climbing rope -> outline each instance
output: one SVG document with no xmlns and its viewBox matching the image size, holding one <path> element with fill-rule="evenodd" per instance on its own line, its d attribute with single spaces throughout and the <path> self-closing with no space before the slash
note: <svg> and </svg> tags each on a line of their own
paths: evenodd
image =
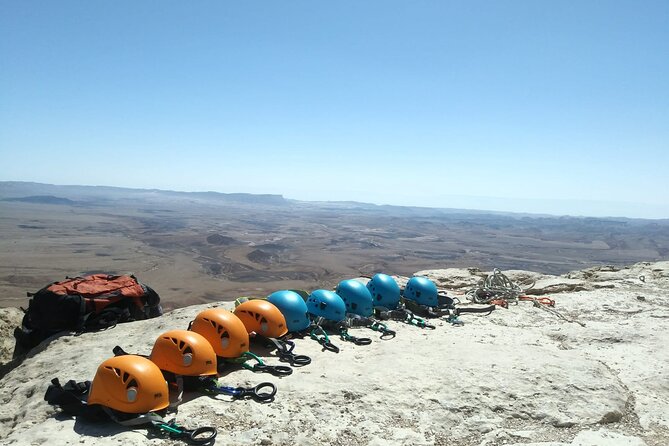
<svg viewBox="0 0 669 446">
<path fill-rule="evenodd" d="M 476 287 L 469 290 L 466 293 L 470 300 L 476 303 L 482 303 L 498 305 L 508 309 L 509 301 L 516 304 L 521 301 L 529 301 L 533 302 L 533 306 L 548 312 L 567 322 L 577 323 L 585 328 L 584 323 L 577 320 L 568 318 L 555 309 L 555 301 L 547 297 L 542 297 L 530 296 L 523 294 L 528 290 L 534 287 L 535 281 L 524 289 L 512 281 L 498 269 L 495 268 L 492 275 L 489 275 L 479 282 Z"/>
<path fill-rule="evenodd" d="M 488 275 L 478 283 L 476 287 L 467 291 L 466 294 L 473 303 L 486 304 L 496 301 L 501 300 L 508 302 L 517 302 L 524 291 L 520 286 L 513 282 L 497 268 L 495 268 L 492 275 Z M 526 289 L 529 290 L 534 286 L 534 282 Z"/>
</svg>

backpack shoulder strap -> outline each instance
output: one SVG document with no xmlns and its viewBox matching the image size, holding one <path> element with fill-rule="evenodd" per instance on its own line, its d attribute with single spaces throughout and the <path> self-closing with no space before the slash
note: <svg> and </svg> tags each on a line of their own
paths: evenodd
<svg viewBox="0 0 669 446">
<path fill-rule="evenodd" d="M 54 406 L 60 407 L 63 412 L 69 415 L 78 417 L 81 416 L 92 421 L 101 421 L 109 418 L 99 406 L 89 406 L 86 402 L 91 385 L 90 381 L 81 382 L 69 381 L 63 386 L 59 382 L 58 378 L 54 378 L 48 387 L 44 397 L 45 401 Z"/>
</svg>

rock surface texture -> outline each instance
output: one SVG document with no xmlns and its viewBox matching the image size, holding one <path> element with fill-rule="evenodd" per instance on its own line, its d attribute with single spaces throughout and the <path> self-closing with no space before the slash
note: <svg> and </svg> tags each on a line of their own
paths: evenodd
<svg viewBox="0 0 669 446">
<path fill-rule="evenodd" d="M 464 314 L 460 318 L 464 325 L 456 326 L 443 319 L 431 320 L 437 329 L 428 330 L 392 321 L 387 324 L 398 333 L 394 339 L 380 341 L 378 333 L 364 328 L 350 329 L 352 335 L 373 338 L 371 346 L 357 346 L 332 336 L 331 340 L 342 349 L 338 354 L 322 350 L 320 345 L 308 337 L 296 340 L 296 353 L 312 356 L 312 363 L 283 378 L 233 367 L 218 380 L 224 385 L 247 386 L 270 380 L 279 388 L 275 401 L 268 404 L 188 393 L 173 417 L 186 426 L 211 425 L 218 427 L 217 445 L 495 445 L 586 446 L 594 445 L 659 446 L 669 445 L 669 262 L 635 264 L 626 268 L 598 267 L 557 277 L 522 271 L 503 272 L 520 285 L 536 282 L 526 294 L 554 298 L 556 307 L 535 306 L 532 301 L 520 302 L 486 315 Z M 106 331 L 75 336 L 60 336 L 34 350 L 25 361 L 0 380 L 0 444 L 61 445 L 69 444 L 102 445 L 185 444 L 181 441 L 153 435 L 145 428 L 130 429 L 111 423 L 96 424 L 64 416 L 42 400 L 51 378 L 91 380 L 100 362 L 111 356 L 112 347 L 120 344 L 126 351 L 148 354 L 157 336 L 170 329 L 185 328 L 198 312 L 213 305 L 180 308 L 156 319 L 121 325 Z M 487 274 L 472 268 L 419 271 L 468 306 L 464 293 Z M 260 352 L 268 364 L 281 364 L 272 353 Z M 233 304 L 221 301 L 220 306 L 231 308 Z"/>
</svg>

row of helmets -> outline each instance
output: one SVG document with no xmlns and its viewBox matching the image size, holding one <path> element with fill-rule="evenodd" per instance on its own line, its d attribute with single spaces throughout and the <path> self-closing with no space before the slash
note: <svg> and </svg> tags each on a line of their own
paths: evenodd
<svg viewBox="0 0 669 446">
<path fill-rule="evenodd" d="M 265 299 L 252 299 L 239 304 L 233 312 L 220 308 L 207 309 L 199 313 L 191 323 L 188 330 L 172 330 L 162 334 L 158 337 L 148 358 L 136 355 L 115 356 L 105 361 L 98 367 L 88 399 L 88 404 L 99 404 L 124 413 L 138 414 L 165 409 L 169 404 L 169 395 L 166 376 L 217 377 L 218 357 L 230 359 L 239 358 L 249 351 L 249 334 L 256 333 L 266 337 L 279 338 L 290 332 L 306 331 L 313 324 L 312 317 L 338 322 L 344 320 L 347 312 L 367 317 L 372 315 L 374 307 L 395 308 L 400 304 L 400 288 L 392 277 L 384 274 L 376 274 L 366 285 L 354 279 L 341 281 L 334 292 L 321 289 L 313 291 L 305 301 L 297 292 L 288 290 L 274 292 Z M 433 282 L 423 277 L 412 277 L 402 293 L 404 297 L 423 305 L 437 306 L 437 289 Z"/>
<path fill-rule="evenodd" d="M 414 301 L 420 305 L 434 307 L 438 306 L 438 291 L 436 285 L 429 279 L 417 276 L 410 278 L 403 291 L 391 276 L 380 273 L 373 276 L 366 284 L 354 279 L 343 280 L 337 286 L 334 292 L 322 289 L 316 290 L 309 294 L 305 302 L 297 292 L 288 290 L 278 291 L 269 295 L 267 300 L 275 305 L 284 314 L 289 332 L 298 332 L 307 328 L 311 325 L 311 316 L 319 317 L 336 322 L 344 320 L 348 312 L 364 317 L 372 317 L 375 306 L 391 310 L 396 309 L 400 304 L 401 297 Z"/>
</svg>

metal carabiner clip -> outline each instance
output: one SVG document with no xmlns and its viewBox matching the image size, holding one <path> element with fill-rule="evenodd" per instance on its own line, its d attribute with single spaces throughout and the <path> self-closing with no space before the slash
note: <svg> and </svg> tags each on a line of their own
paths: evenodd
<svg viewBox="0 0 669 446">
<path fill-rule="evenodd" d="M 241 388 L 243 392 L 240 397 L 244 397 L 248 396 L 255 400 L 259 402 L 268 402 L 273 401 L 276 394 L 277 390 L 276 386 L 272 383 L 268 382 L 264 382 L 259 384 L 252 388 Z M 270 389 L 269 391 L 263 391 L 264 387 Z"/>
<path fill-rule="evenodd" d="M 335 353 L 339 353 L 339 348 L 335 345 L 330 342 L 327 334 L 320 325 L 313 328 L 310 333 L 310 337 L 315 340 L 321 345 L 322 345 L 325 350 L 331 351 Z M 315 332 L 319 329 L 323 337 L 319 337 Z"/>
<path fill-rule="evenodd" d="M 197 428 L 192 430 L 181 427 L 176 424 L 174 420 L 167 423 L 160 423 L 154 424 L 160 429 L 167 431 L 171 439 L 181 439 L 192 445 L 205 445 L 212 444 L 217 435 L 217 429 L 212 426 L 208 426 Z"/>
<path fill-rule="evenodd" d="M 311 363 L 311 357 L 304 355 L 298 355 L 291 353 L 295 347 L 295 343 L 290 340 L 277 340 L 277 345 L 279 352 L 279 360 L 283 362 L 288 362 L 292 366 L 296 366 L 298 367 L 307 365 Z"/>
<path fill-rule="evenodd" d="M 249 351 L 245 351 L 240 358 L 235 359 L 236 362 L 243 358 L 241 365 L 242 367 L 254 372 L 265 372 L 273 374 L 275 376 L 286 376 L 292 374 L 293 370 L 287 366 L 270 366 L 264 363 L 258 356 L 254 354 Z M 246 358 L 254 359 L 257 363 L 252 366 L 248 364 Z"/>
<path fill-rule="evenodd" d="M 249 369 L 255 372 L 266 372 L 278 377 L 287 376 L 293 373 L 292 367 L 286 366 L 273 366 L 262 363 L 258 363 L 251 367 Z"/>
<path fill-rule="evenodd" d="M 385 340 L 394 338 L 396 335 L 395 331 L 388 328 L 386 324 L 378 321 L 374 321 L 370 327 L 373 331 L 378 331 L 383 334 L 381 334 L 380 339 Z"/>
</svg>

